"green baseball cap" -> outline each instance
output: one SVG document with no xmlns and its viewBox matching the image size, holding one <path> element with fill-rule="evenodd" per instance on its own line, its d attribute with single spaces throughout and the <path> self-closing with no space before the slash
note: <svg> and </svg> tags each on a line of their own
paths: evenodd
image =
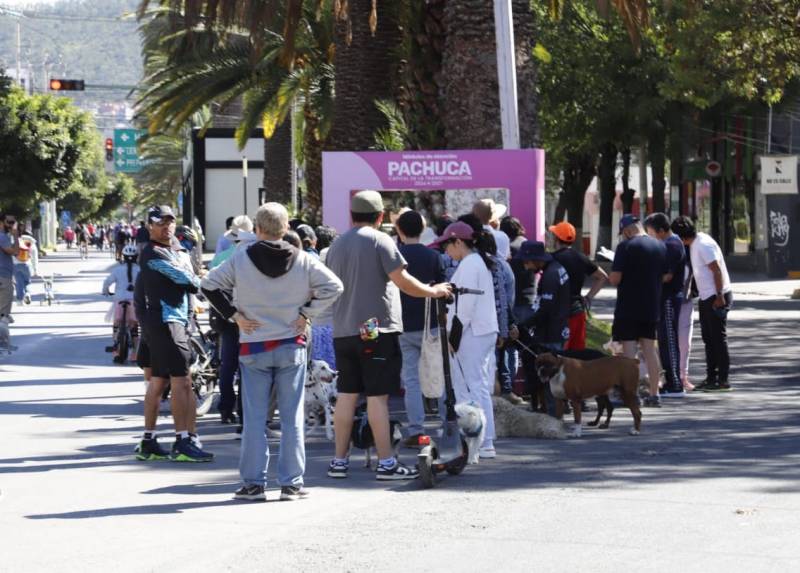
<svg viewBox="0 0 800 573">
<path fill-rule="evenodd" d="M 382 197 L 377 191 L 365 190 L 366 191 L 361 191 L 352 196 L 350 210 L 354 213 L 376 213 L 383 212 L 384 208 Z"/>
</svg>

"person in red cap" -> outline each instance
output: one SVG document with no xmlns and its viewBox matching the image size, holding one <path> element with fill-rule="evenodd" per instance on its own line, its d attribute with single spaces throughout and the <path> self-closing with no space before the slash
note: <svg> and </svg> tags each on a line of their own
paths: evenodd
<svg viewBox="0 0 800 573">
<path fill-rule="evenodd" d="M 585 350 L 586 334 L 586 313 L 590 309 L 592 300 L 608 280 L 608 275 L 585 255 L 573 247 L 576 237 L 576 228 L 568 222 L 563 221 L 548 228 L 553 235 L 555 243 L 553 258 L 561 264 L 569 275 L 570 291 L 569 338 L 565 345 L 565 350 Z M 582 290 L 587 276 L 591 276 L 593 280 L 592 286 L 586 296 L 582 296 Z"/>
</svg>

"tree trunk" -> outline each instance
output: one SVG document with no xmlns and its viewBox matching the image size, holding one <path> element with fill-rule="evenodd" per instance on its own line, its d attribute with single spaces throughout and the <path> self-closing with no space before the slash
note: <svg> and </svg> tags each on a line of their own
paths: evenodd
<svg viewBox="0 0 800 573">
<path fill-rule="evenodd" d="M 663 130 L 653 131 L 648 139 L 648 148 L 650 161 L 652 172 L 652 189 L 653 211 L 662 213 L 666 211 L 665 198 L 665 194 L 666 182 L 665 178 L 666 160 L 666 135 Z"/>
<path fill-rule="evenodd" d="M 622 177 L 623 191 L 621 197 L 624 213 L 632 213 L 634 195 L 635 191 L 630 185 L 631 146 L 625 146 L 622 151 L 623 169 Z"/>
<path fill-rule="evenodd" d="M 566 215 L 567 207 L 567 194 L 566 189 L 558 193 L 558 198 L 555 210 L 553 219 L 552 224 L 556 224 L 564 220 Z M 566 188 L 566 181 L 565 186 Z"/>
<path fill-rule="evenodd" d="M 489 149 L 502 147 L 496 54 L 493 4 L 484 0 L 448 0 L 445 7 L 446 40 L 442 66 L 442 81 L 440 93 L 440 106 L 448 149 Z"/>
<path fill-rule="evenodd" d="M 616 195 L 616 179 L 617 147 L 612 143 L 606 143 L 602 146 L 598 173 L 600 200 L 600 216 L 597 246 L 611 248 L 611 238 L 613 218 L 613 206 Z"/>
<path fill-rule="evenodd" d="M 538 147 L 540 140 L 538 117 L 538 99 L 536 88 L 538 60 L 532 56 L 535 45 L 534 16 L 531 6 L 530 0 L 514 0 L 512 5 L 514 21 L 515 51 L 517 79 L 519 119 L 520 131 L 520 148 L 529 148 Z"/>
<path fill-rule="evenodd" d="M 264 168 L 263 185 L 265 189 L 267 201 L 276 202 L 286 205 L 291 204 L 292 166 L 292 136 L 291 117 L 287 117 L 285 121 L 277 127 L 272 137 L 265 141 L 264 152 Z"/>
<path fill-rule="evenodd" d="M 402 38 L 398 18 L 398 10 L 395 3 L 381 2 L 377 14 L 377 28 L 373 36 L 369 23 L 373 0 L 349 0 L 349 23 L 341 20 L 336 23 L 334 66 L 336 96 L 334 101 L 333 124 L 326 145 L 327 149 L 342 151 L 360 151 L 370 149 L 374 144 L 374 133 L 387 122 L 375 105 L 377 99 L 393 99 L 397 74 L 394 53 Z M 348 31 L 352 40 L 348 43 Z"/>
<path fill-rule="evenodd" d="M 305 171 L 306 193 L 304 199 L 304 219 L 316 223 L 321 222 L 322 216 L 322 152 L 323 144 L 318 138 L 318 131 L 319 119 L 307 107 L 304 111 L 305 121 L 304 135 Z"/>
<path fill-rule="evenodd" d="M 595 157 L 588 152 L 583 154 L 570 154 L 567 158 L 567 163 L 564 169 L 564 201 L 567 213 L 567 219 L 576 229 L 576 242 L 582 250 L 582 233 L 585 193 L 596 173 Z"/>
</svg>

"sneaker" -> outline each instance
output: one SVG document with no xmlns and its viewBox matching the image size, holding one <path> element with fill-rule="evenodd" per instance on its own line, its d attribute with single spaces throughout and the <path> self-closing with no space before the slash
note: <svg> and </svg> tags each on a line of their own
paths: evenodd
<svg viewBox="0 0 800 573">
<path fill-rule="evenodd" d="M 283 486 L 281 488 L 280 501 L 291 501 L 298 500 L 307 499 L 309 495 L 309 491 L 301 486 Z"/>
<path fill-rule="evenodd" d="M 229 424 L 237 424 L 238 422 L 236 415 L 231 411 L 223 411 L 219 413 L 221 418 L 221 423 L 226 425 Z"/>
<path fill-rule="evenodd" d="M 418 433 L 406 438 L 403 442 L 403 446 L 407 448 L 419 448 L 420 446 L 419 442 L 419 438 L 425 434 Z"/>
<path fill-rule="evenodd" d="M 484 459 L 495 459 L 497 454 L 496 453 L 496 449 L 493 447 L 490 448 L 486 447 L 481 447 L 479 450 L 479 458 Z"/>
<path fill-rule="evenodd" d="M 198 435 L 198 434 L 190 432 L 189 436 L 192 442 L 198 449 L 202 450 L 203 446 L 203 445 Z"/>
<path fill-rule="evenodd" d="M 724 382 L 716 382 L 705 385 L 702 389 L 703 392 L 715 393 L 716 392 L 727 392 L 731 391 L 730 383 Z"/>
<path fill-rule="evenodd" d="M 213 454 L 205 452 L 196 446 L 191 437 L 176 440 L 173 446 L 171 460 L 178 462 L 209 462 L 213 460 Z"/>
<path fill-rule="evenodd" d="M 705 388 L 710 384 L 715 384 L 716 382 L 707 378 L 700 383 L 694 386 L 694 390 L 699 391 L 704 391 Z"/>
<path fill-rule="evenodd" d="M 147 440 L 142 439 L 136 449 L 136 459 L 142 461 L 153 461 L 169 459 L 170 454 L 160 446 L 155 438 L 152 438 Z"/>
<path fill-rule="evenodd" d="M 257 501 L 266 501 L 265 488 L 259 485 L 242 485 L 234 494 L 234 499 L 240 500 Z"/>
<path fill-rule="evenodd" d="M 661 403 L 659 396 L 646 396 L 643 401 L 643 406 L 648 407 L 661 408 Z"/>
<path fill-rule="evenodd" d="M 332 478 L 346 478 L 348 473 L 349 465 L 347 462 L 341 462 L 331 461 L 328 470 L 327 475 Z"/>
<path fill-rule="evenodd" d="M 682 388 L 677 390 L 664 388 L 659 391 L 660 398 L 684 398 L 686 394 Z"/>
<path fill-rule="evenodd" d="M 394 465 L 390 467 L 379 465 L 377 472 L 376 479 L 380 481 L 407 480 L 415 479 L 419 476 L 419 472 L 417 468 L 410 468 L 398 461 Z"/>
<path fill-rule="evenodd" d="M 509 402 L 514 405 L 520 405 L 525 401 L 521 397 L 517 395 L 512 391 L 512 392 L 501 393 L 501 397 Z"/>
<path fill-rule="evenodd" d="M 31 297 L 30 295 L 26 293 L 24 296 L 23 301 L 25 305 L 30 305 L 31 303 Z"/>
</svg>

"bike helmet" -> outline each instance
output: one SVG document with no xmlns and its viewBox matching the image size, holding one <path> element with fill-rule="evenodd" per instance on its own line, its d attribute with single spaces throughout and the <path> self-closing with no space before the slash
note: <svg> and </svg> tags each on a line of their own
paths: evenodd
<svg viewBox="0 0 800 573">
<path fill-rule="evenodd" d="M 126 245 L 122 250 L 122 254 L 123 258 L 127 259 L 134 260 L 138 257 L 138 253 L 136 247 L 133 245 Z"/>
<path fill-rule="evenodd" d="M 192 248 L 196 245 L 198 241 L 196 233 L 188 226 L 184 225 L 181 225 L 176 228 L 175 232 L 175 236 L 180 242 L 185 244 L 186 242 L 190 243 Z"/>
</svg>

